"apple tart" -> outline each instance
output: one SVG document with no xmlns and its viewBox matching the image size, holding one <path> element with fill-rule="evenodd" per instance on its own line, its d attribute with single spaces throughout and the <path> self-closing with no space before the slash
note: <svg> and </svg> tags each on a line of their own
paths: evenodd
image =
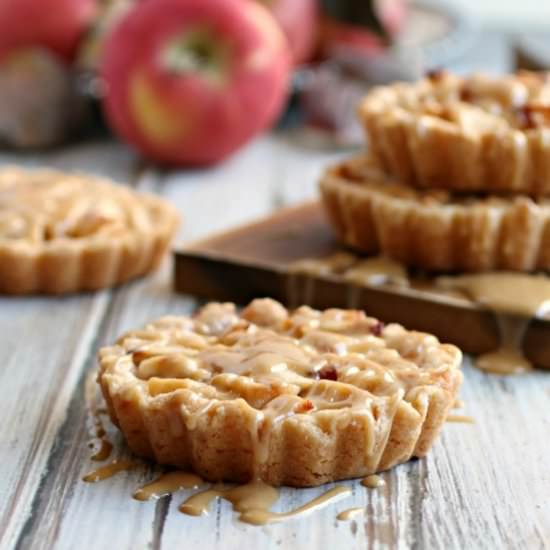
<svg viewBox="0 0 550 550">
<path fill-rule="evenodd" d="M 320 183 L 322 199 L 329 218 L 340 239 L 349 246 L 368 253 L 381 253 L 406 265 L 433 271 L 459 271 L 474 272 L 494 270 L 533 271 L 550 269 L 550 198 L 531 198 L 527 196 L 468 195 L 454 194 L 447 190 L 421 190 L 407 186 L 386 175 L 370 156 L 358 156 L 328 169 Z"/>
<path fill-rule="evenodd" d="M 121 337 L 115 345 L 101 349 L 99 380 L 113 422 L 122 430 L 132 452 L 160 463 L 194 470 L 208 480 L 245 481 L 259 478 L 272 485 L 309 486 L 371 474 L 427 453 L 447 417 L 462 380 L 460 351 L 429 334 L 408 331 L 396 324 L 385 325 L 359 311 L 335 309 L 319 311 L 304 306 L 290 312 L 272 299 L 256 299 L 239 313 L 234 304 L 209 303 L 192 317 L 165 317 Z"/>
<path fill-rule="evenodd" d="M 171 205 L 155 196 L 138 193 L 100 178 L 51 170 L 26 170 L 14 167 L 0 169 L 0 292 L 13 294 L 36 293 L 60 293 L 97 289 L 117 284 L 148 272 L 158 264 L 177 228 L 179 216 Z"/>
<path fill-rule="evenodd" d="M 550 79 L 547 74 L 522 71 L 514 75 L 495 77 L 483 74 L 476 74 L 466 78 L 439 71 L 416 83 L 401 83 L 375 88 L 365 98 L 359 108 L 359 115 L 367 133 L 370 149 L 384 171 L 394 176 L 403 183 L 424 188 L 444 188 L 462 191 L 509 192 L 537 195 L 550 194 Z"/>
</svg>

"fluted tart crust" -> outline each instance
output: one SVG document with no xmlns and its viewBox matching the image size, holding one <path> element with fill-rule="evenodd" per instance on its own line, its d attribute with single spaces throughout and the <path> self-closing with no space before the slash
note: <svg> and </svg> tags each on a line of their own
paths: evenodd
<svg viewBox="0 0 550 550">
<path fill-rule="evenodd" d="M 349 246 L 368 253 L 380 252 L 407 265 L 434 271 L 458 271 L 477 272 L 502 269 L 527 272 L 550 269 L 550 199 L 536 199 L 525 196 L 459 195 L 443 190 L 418 190 L 403 184 L 385 175 L 372 157 L 357 156 L 327 170 L 321 181 L 321 193 L 326 212 L 339 238 Z"/>
<path fill-rule="evenodd" d="M 452 345 L 443 345 L 433 335 L 408 331 L 396 324 L 385 325 L 359 311 L 334 309 L 319 311 L 304 306 L 290 312 L 272 299 L 255 300 L 239 313 L 234 304 L 209 303 L 193 317 L 165 317 L 121 337 L 116 345 L 101 349 L 99 381 L 113 421 L 123 432 L 132 452 L 157 462 L 193 470 L 209 480 L 243 481 L 258 478 L 272 485 L 313 486 L 332 481 L 371 474 L 426 454 L 446 419 L 462 380 L 460 351 Z"/>
<path fill-rule="evenodd" d="M 13 294 L 42 293 L 59 294 L 107 287 L 144 274 L 155 268 L 166 251 L 179 222 L 179 215 L 170 204 L 154 196 L 135 192 L 130 189 L 98 177 L 50 170 L 25 170 L 14 166 L 0 169 L 0 292 Z"/>
<path fill-rule="evenodd" d="M 439 71 L 416 83 L 402 83 L 374 88 L 360 104 L 359 115 L 367 134 L 370 150 L 384 170 L 398 178 L 401 182 L 421 188 L 443 188 L 464 191 L 492 191 L 522 193 L 533 195 L 550 194 L 550 79 L 548 74 L 522 71 L 516 74 L 496 77 L 478 73 L 465 78 Z"/>
</svg>

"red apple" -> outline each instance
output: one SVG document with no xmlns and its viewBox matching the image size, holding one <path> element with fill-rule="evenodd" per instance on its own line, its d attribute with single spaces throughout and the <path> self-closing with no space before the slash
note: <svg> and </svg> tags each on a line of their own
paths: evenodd
<svg viewBox="0 0 550 550">
<path fill-rule="evenodd" d="M 112 128 L 125 140 L 151 158 L 164 163 L 183 165 L 210 164 L 223 159 L 273 122 L 283 107 L 288 85 L 290 54 L 285 37 L 268 11 L 253 0 L 151 0 L 140 3 L 117 24 L 104 45 L 100 73 L 106 85 L 104 109 Z"/>
<path fill-rule="evenodd" d="M 272 13 L 284 32 L 289 42 L 294 64 L 298 65 L 307 61 L 311 58 L 316 45 L 319 12 L 317 0 L 257 0 L 268 8 Z"/>
<path fill-rule="evenodd" d="M 96 0 L 0 0 L 0 56 L 12 50 L 32 46 L 42 46 L 56 53 L 66 60 L 71 60 L 75 51 L 80 38 L 94 17 L 96 6 Z"/>
</svg>

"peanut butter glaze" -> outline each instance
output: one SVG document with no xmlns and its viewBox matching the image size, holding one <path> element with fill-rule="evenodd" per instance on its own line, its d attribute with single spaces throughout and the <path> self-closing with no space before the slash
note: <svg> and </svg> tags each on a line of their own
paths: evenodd
<svg viewBox="0 0 550 550">
<path fill-rule="evenodd" d="M 340 276 L 351 282 L 370 285 L 391 284 L 403 286 L 408 286 L 409 282 L 406 268 L 400 263 L 384 256 L 376 256 L 364 259 L 347 252 L 339 252 L 322 258 L 308 258 L 295 262 L 289 266 L 289 272 L 323 276 Z"/>
<path fill-rule="evenodd" d="M 189 515 L 198 516 L 207 513 L 210 503 L 216 498 L 222 498 L 231 502 L 234 508 L 239 514 L 240 521 L 256 525 L 262 525 L 279 522 L 310 513 L 351 493 L 350 489 L 343 487 L 336 487 L 327 491 L 318 497 L 292 511 L 284 513 L 273 512 L 268 509 L 278 500 L 278 491 L 262 482 L 254 482 L 231 489 L 225 490 L 213 489 L 196 494 L 185 501 L 179 508 L 181 512 Z"/>
<path fill-rule="evenodd" d="M 222 498 L 230 502 L 235 510 L 240 513 L 239 519 L 243 520 L 244 513 L 256 510 L 269 511 L 269 508 L 279 499 L 279 491 L 261 481 L 256 481 L 246 484 L 227 489 L 220 488 L 220 489 L 213 488 L 198 493 L 188 498 L 179 508 L 180 512 L 190 515 L 196 516 L 207 514 L 210 503 L 217 498 Z"/>
<path fill-rule="evenodd" d="M 342 272 L 350 268 L 358 262 L 357 256 L 347 252 L 338 252 L 321 258 L 306 258 L 295 262 L 288 267 L 289 271 L 293 273 L 299 273 L 321 275 L 330 275 Z"/>
<path fill-rule="evenodd" d="M 360 284 L 376 285 L 383 284 L 390 284 L 400 286 L 409 286 L 409 281 L 407 271 L 403 264 L 382 256 L 365 259 L 360 261 L 345 272 L 344 277 L 348 281 Z"/>
<path fill-rule="evenodd" d="M 463 291 L 472 299 L 495 314 L 499 333 L 500 344 L 496 350 L 479 356 L 474 363 L 479 369 L 496 374 L 515 374 L 530 371 L 533 367 L 523 353 L 522 342 L 530 320 L 535 317 L 544 318 L 550 311 L 550 279 L 546 277 L 504 272 L 497 272 L 484 274 L 441 278 L 437 281 L 441 286 L 459 289 Z"/>
<path fill-rule="evenodd" d="M 99 440 L 99 446 L 95 453 L 92 454 L 90 458 L 94 461 L 103 461 L 108 459 L 112 453 L 113 447 L 112 443 L 108 440 L 104 438 Z"/>
<path fill-rule="evenodd" d="M 229 501 L 232 505 L 234 510 L 239 513 L 239 519 L 244 522 L 256 525 L 261 525 L 278 522 L 296 517 L 313 511 L 336 500 L 342 496 L 351 493 L 350 489 L 343 487 L 337 487 L 330 490 L 293 511 L 282 513 L 273 512 L 269 509 L 279 500 L 279 490 L 259 480 L 229 488 L 215 487 L 199 492 L 187 498 L 179 507 L 180 512 L 193 516 L 198 516 L 207 514 L 212 501 L 219 498 Z M 182 489 L 189 489 L 198 487 L 204 483 L 200 477 L 194 474 L 180 471 L 174 471 L 165 474 L 153 482 L 139 489 L 134 493 L 133 498 L 143 501 L 162 497 Z"/>
<path fill-rule="evenodd" d="M 93 483 L 107 479 L 122 471 L 126 471 L 138 467 L 141 463 L 126 459 L 119 459 L 88 473 L 82 477 L 83 481 L 90 483 Z"/>
<path fill-rule="evenodd" d="M 377 475 L 371 475 L 363 479 L 361 483 L 364 486 L 371 489 L 385 486 L 386 483 L 384 479 Z"/>
<path fill-rule="evenodd" d="M 351 520 L 360 515 L 364 514 L 365 510 L 363 507 L 353 507 L 348 509 L 344 510 L 337 514 L 337 520 L 342 521 L 347 521 Z"/>
<path fill-rule="evenodd" d="M 472 417 L 465 415 L 456 415 L 452 414 L 447 417 L 447 422 L 456 423 L 463 423 L 474 424 L 476 420 Z"/>
<path fill-rule="evenodd" d="M 134 492 L 133 497 L 135 500 L 146 501 L 152 499 L 157 499 L 183 489 L 190 489 L 200 487 L 204 482 L 200 477 L 192 473 L 181 471 L 172 471 L 164 474 L 152 482 L 145 485 Z"/>
<path fill-rule="evenodd" d="M 318 497 L 313 499 L 304 505 L 289 512 L 283 513 L 272 512 L 265 509 L 250 509 L 243 512 L 240 517 L 241 521 L 257 525 L 262 525 L 270 523 L 276 523 L 311 513 L 348 495 L 351 494 L 351 489 L 344 487 L 336 487 L 327 491 Z"/>
</svg>

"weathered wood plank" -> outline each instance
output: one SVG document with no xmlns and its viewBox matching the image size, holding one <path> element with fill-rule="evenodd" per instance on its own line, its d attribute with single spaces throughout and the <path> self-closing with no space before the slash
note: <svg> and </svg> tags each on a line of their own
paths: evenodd
<svg viewBox="0 0 550 550">
<path fill-rule="evenodd" d="M 0 491 L 3 497 L 0 501 L 0 540 L 7 543 L 15 537 L 30 510 L 34 493 L 42 477 L 55 436 L 65 417 L 67 407 L 76 384 L 79 369 L 92 348 L 96 327 L 108 303 L 108 293 L 103 293 L 95 297 L 89 296 L 53 302 L 41 299 L 18 299 L 16 303 L 7 299 L 0 299 L 0 333 L 5 344 L 0 351 L 3 368 L 0 372 L 0 381 L 3 408 L 2 461 L 3 474 L 0 479 Z"/>
<path fill-rule="evenodd" d="M 497 548 L 550 548 L 550 470 L 548 466 L 550 415 L 550 376 L 542 371 L 519 377 L 498 377 L 486 375 L 470 367 L 465 369 L 466 381 L 462 395 L 467 404 L 467 413 L 475 418 L 475 425 L 454 424 L 447 426 L 436 452 L 429 456 L 427 462 L 426 496 L 418 513 L 423 516 L 419 534 L 426 547 Z"/>
</svg>

